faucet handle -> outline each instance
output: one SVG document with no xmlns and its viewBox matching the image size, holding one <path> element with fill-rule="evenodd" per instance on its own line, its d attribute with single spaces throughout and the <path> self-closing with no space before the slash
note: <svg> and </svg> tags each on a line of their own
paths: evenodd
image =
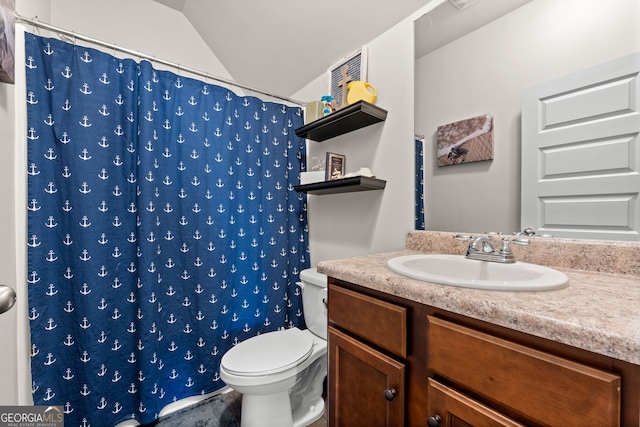
<svg viewBox="0 0 640 427">
<path fill-rule="evenodd" d="M 462 234 L 458 234 L 454 236 L 455 241 L 456 240 L 462 240 L 464 241 L 471 240 L 475 237 L 471 235 Z"/>
<path fill-rule="evenodd" d="M 522 245 L 528 245 L 529 243 L 529 239 L 525 237 L 516 237 L 512 238 L 507 239 L 511 242 L 515 244 Z"/>
<path fill-rule="evenodd" d="M 534 228 L 528 227 L 523 230 L 518 232 L 514 232 L 513 234 L 519 236 L 525 236 L 532 237 L 536 235 L 536 232 Z"/>
<path fill-rule="evenodd" d="M 520 245 L 528 245 L 529 243 L 529 239 L 524 237 L 505 237 L 503 238 L 502 239 L 502 247 L 500 251 L 500 254 L 511 254 L 510 243 L 512 243 Z"/>
</svg>

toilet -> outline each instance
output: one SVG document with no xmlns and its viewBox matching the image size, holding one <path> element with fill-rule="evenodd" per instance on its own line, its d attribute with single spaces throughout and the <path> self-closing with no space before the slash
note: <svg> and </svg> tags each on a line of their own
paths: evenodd
<svg viewBox="0 0 640 427">
<path fill-rule="evenodd" d="M 241 427 L 304 427 L 321 417 L 324 411 L 323 387 L 327 371 L 327 315 L 326 311 L 327 277 L 312 268 L 301 271 L 298 284 L 301 288 L 305 321 L 308 329 L 293 328 L 265 333 L 245 340 L 228 351 L 222 358 L 220 368 L 220 376 L 228 386 L 242 394 L 241 419 Z"/>
</svg>

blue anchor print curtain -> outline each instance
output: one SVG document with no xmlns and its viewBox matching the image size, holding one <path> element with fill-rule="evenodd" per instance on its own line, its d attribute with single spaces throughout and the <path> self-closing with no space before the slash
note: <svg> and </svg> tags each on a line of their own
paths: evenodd
<svg viewBox="0 0 640 427">
<path fill-rule="evenodd" d="M 305 196 L 294 191 L 305 154 L 305 143 L 292 131 L 303 124 L 300 108 L 238 96 L 228 89 L 153 68 L 151 63 L 117 58 L 94 49 L 27 34 L 26 51 L 28 126 L 28 283 L 32 352 L 33 396 L 36 405 L 63 405 L 67 426 L 104 427 L 132 418 L 144 424 L 154 421 L 163 406 L 184 397 L 212 392 L 224 386 L 218 374 L 221 356 L 234 345 L 257 334 L 289 327 L 304 327 L 300 291 L 295 284 L 302 269 L 309 267 Z"/>
<path fill-rule="evenodd" d="M 414 159 L 415 167 L 415 178 L 414 211 L 414 226 L 415 230 L 425 230 L 424 195 L 424 138 L 415 137 L 414 141 L 415 145 Z"/>
</svg>

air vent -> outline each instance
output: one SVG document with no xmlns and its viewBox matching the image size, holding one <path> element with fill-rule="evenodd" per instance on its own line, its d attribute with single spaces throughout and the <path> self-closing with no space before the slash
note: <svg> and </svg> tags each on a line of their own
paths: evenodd
<svg viewBox="0 0 640 427">
<path fill-rule="evenodd" d="M 480 0 L 449 0 L 454 6 L 461 10 L 466 8 L 478 2 Z"/>
</svg>

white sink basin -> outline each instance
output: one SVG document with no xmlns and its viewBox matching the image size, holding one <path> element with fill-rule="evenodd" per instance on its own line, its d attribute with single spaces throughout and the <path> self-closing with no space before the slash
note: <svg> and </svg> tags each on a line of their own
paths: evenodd
<svg viewBox="0 0 640 427">
<path fill-rule="evenodd" d="M 396 273 L 415 279 L 433 283 L 469 288 L 506 291 L 542 291 L 562 289 L 570 284 L 566 275 L 551 268 L 534 264 L 519 262 L 508 264 L 467 259 L 461 255 L 427 254 L 417 254 L 397 257 L 390 259 L 387 263 L 389 269 Z"/>
</svg>

